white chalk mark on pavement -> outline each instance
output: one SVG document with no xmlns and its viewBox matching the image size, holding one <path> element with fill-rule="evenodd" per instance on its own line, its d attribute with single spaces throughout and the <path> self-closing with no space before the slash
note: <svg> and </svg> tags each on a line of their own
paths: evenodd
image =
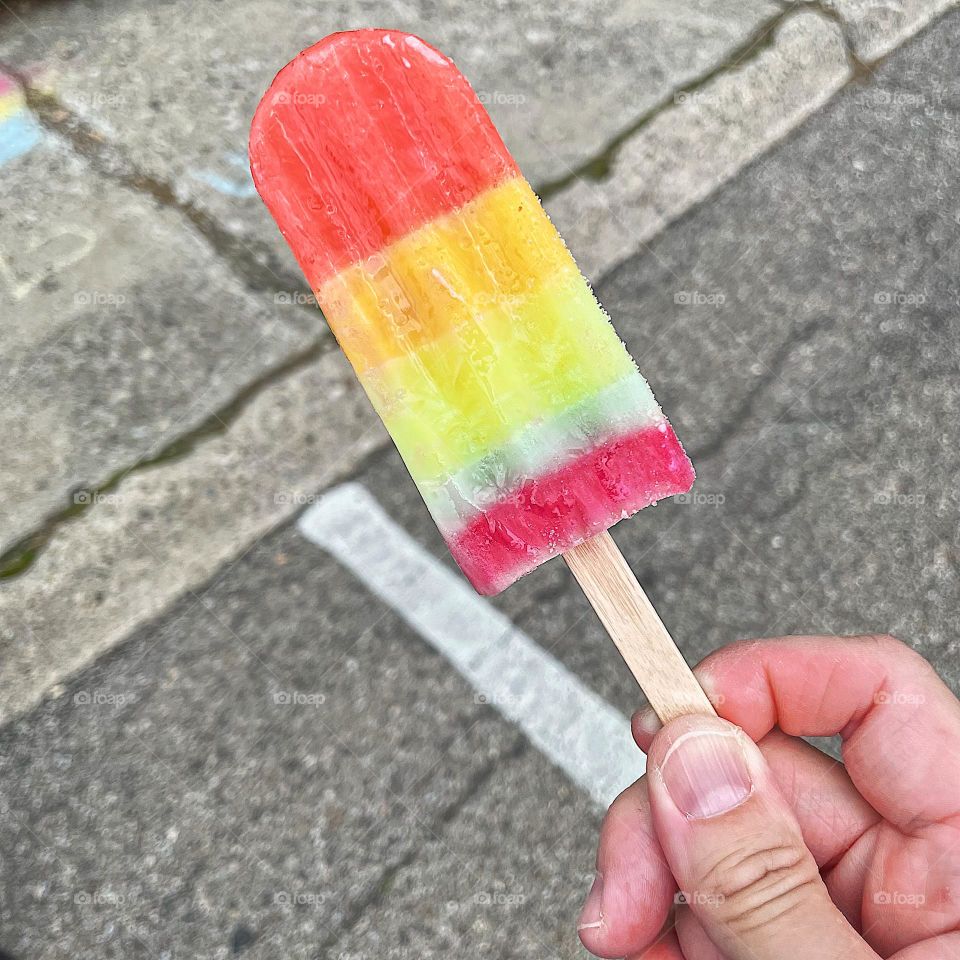
<svg viewBox="0 0 960 960">
<path fill-rule="evenodd" d="M 302 515 L 297 526 L 304 536 L 333 555 L 451 663 L 488 703 L 521 728 L 531 742 L 597 802 L 604 806 L 644 772 L 644 758 L 631 739 L 629 720 L 580 682 L 568 669 L 512 624 L 509 619 L 473 591 L 469 585 L 431 555 L 387 515 L 372 495 L 359 483 L 347 483 L 333 489 Z"/>
</svg>

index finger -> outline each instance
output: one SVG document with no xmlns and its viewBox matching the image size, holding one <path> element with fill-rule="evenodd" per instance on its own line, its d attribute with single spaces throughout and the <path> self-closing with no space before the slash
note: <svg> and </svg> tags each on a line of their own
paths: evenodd
<svg viewBox="0 0 960 960">
<path fill-rule="evenodd" d="M 893 637 L 881 635 L 844 638 L 816 636 L 740 641 L 711 654 L 694 670 L 721 717 L 741 726 L 755 742 L 777 727 L 793 736 L 842 736 L 845 768 L 862 796 L 885 818 L 905 830 L 914 830 L 927 823 L 943 821 L 960 813 L 960 703 L 923 658 Z"/>
</svg>

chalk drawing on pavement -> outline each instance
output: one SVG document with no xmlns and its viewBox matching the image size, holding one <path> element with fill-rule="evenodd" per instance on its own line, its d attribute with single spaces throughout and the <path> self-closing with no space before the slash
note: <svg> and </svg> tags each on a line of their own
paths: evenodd
<svg viewBox="0 0 960 960">
<path fill-rule="evenodd" d="M 247 157 L 243 154 L 234 152 L 224 155 L 224 164 L 232 171 L 226 174 L 207 169 L 193 170 L 191 173 L 194 178 L 206 184 L 222 194 L 236 198 L 244 198 L 256 195 L 256 191 L 249 172 Z"/>
<path fill-rule="evenodd" d="M 0 253 L 0 288 L 5 287 L 14 303 L 22 301 L 47 278 L 58 274 L 81 260 L 89 254 L 97 242 L 97 234 L 92 228 L 76 225 L 62 225 L 43 235 L 35 238 L 26 244 L 20 252 L 18 258 L 24 265 L 15 264 L 7 255 Z"/>
<path fill-rule="evenodd" d="M 0 167 L 5 164 L 29 152 L 43 140 L 43 132 L 40 126 L 27 107 L 22 89 L 14 79 L 0 71 Z"/>
</svg>

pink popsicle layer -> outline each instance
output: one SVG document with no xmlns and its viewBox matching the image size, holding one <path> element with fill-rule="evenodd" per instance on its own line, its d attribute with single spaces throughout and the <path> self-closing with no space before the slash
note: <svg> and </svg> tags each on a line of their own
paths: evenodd
<svg viewBox="0 0 960 960">
<path fill-rule="evenodd" d="M 480 515 L 448 543 L 451 552 L 474 587 L 483 595 L 494 595 L 534 567 L 609 528 L 619 520 L 662 498 L 690 488 L 694 478 L 694 470 L 671 426 L 664 420 L 660 424 L 611 440 L 553 472 L 527 481 L 509 496 Z"/>
</svg>

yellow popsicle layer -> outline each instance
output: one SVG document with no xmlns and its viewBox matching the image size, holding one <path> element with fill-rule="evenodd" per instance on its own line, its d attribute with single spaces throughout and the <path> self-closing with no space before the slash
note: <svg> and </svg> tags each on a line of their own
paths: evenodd
<svg viewBox="0 0 960 960">
<path fill-rule="evenodd" d="M 519 177 L 488 190 L 454 214 L 444 215 L 334 277 L 318 291 L 318 300 L 416 481 L 424 485 L 441 481 L 485 457 L 533 425 L 545 422 L 620 380 L 640 375 L 529 185 Z"/>
<path fill-rule="evenodd" d="M 410 354 L 425 344 L 475 323 L 476 315 L 510 298 L 528 296 L 558 273 L 579 274 L 574 262 L 529 185 L 521 178 L 514 178 L 486 191 L 456 212 L 440 217 L 364 260 L 341 271 L 317 290 L 318 300 L 334 332 L 358 372 Z"/>
<path fill-rule="evenodd" d="M 531 297 L 491 308 L 476 317 L 474 324 L 422 346 L 417 352 L 361 374 L 361 380 L 417 482 L 429 482 L 448 476 L 485 456 L 529 425 L 543 422 L 628 375 L 640 375 L 582 279 L 566 277 L 546 285 Z"/>
</svg>

